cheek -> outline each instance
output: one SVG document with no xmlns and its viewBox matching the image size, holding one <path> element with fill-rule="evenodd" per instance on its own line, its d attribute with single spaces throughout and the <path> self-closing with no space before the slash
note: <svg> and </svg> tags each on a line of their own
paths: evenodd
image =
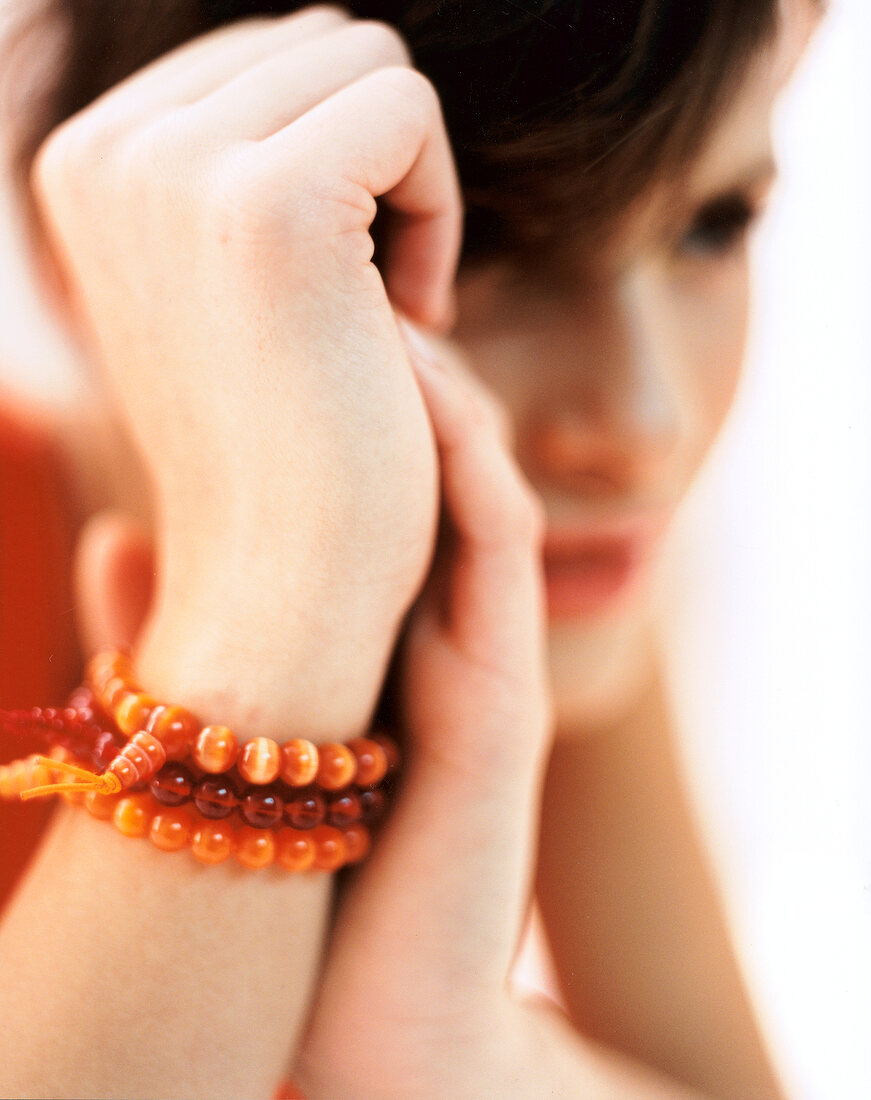
<svg viewBox="0 0 871 1100">
<path fill-rule="evenodd" d="M 749 310 L 749 282 L 746 256 L 742 253 L 730 261 L 715 265 L 711 271 L 697 275 L 676 298 L 676 338 L 680 344 L 682 361 L 700 447 L 704 450 L 711 444 L 732 404 L 741 372 L 745 352 Z"/>
</svg>

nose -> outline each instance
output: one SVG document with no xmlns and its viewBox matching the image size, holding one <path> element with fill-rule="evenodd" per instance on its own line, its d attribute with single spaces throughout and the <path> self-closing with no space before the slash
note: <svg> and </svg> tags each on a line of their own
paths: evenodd
<svg viewBox="0 0 871 1100">
<path fill-rule="evenodd" d="M 687 426 L 687 406 L 681 369 L 679 340 L 669 324 L 668 305 L 653 275 L 635 271 L 593 291 L 585 290 L 550 328 L 551 338 L 542 353 L 547 355 L 549 384 L 539 389 L 540 397 L 533 401 L 520 443 L 533 473 L 555 485 L 597 496 L 630 495 L 653 498 L 667 475 Z"/>
</svg>

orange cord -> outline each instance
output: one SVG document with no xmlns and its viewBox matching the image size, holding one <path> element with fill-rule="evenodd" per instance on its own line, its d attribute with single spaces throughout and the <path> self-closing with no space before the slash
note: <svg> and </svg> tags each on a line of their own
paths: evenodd
<svg viewBox="0 0 871 1100">
<path fill-rule="evenodd" d="M 24 800 L 67 792 L 85 792 L 93 790 L 105 795 L 115 794 L 121 792 L 122 786 L 117 776 L 110 772 L 100 775 L 64 761 L 42 756 L 35 756 L 34 761 L 57 771 L 75 776 L 82 780 L 81 782 L 60 783 L 41 786 L 21 791 L 20 798 Z"/>
</svg>

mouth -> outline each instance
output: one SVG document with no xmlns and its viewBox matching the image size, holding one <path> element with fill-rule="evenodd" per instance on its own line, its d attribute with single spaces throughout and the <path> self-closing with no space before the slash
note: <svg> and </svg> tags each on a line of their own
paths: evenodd
<svg viewBox="0 0 871 1100">
<path fill-rule="evenodd" d="M 551 526 L 548 531 L 544 542 L 543 563 L 549 616 L 554 619 L 584 618 L 607 612 L 626 600 L 639 581 L 657 540 L 665 525 L 664 518 L 645 517 L 614 523 Z"/>
</svg>

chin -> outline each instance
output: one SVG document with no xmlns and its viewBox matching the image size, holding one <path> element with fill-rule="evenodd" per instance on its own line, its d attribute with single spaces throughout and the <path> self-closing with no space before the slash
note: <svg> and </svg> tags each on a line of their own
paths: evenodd
<svg viewBox="0 0 871 1100">
<path fill-rule="evenodd" d="M 653 672 L 653 649 L 648 602 L 639 597 L 630 604 L 625 604 L 607 616 L 551 619 L 548 626 L 548 661 L 557 730 L 559 734 L 574 733 L 591 733 L 619 722 L 632 708 L 651 683 Z"/>
</svg>

